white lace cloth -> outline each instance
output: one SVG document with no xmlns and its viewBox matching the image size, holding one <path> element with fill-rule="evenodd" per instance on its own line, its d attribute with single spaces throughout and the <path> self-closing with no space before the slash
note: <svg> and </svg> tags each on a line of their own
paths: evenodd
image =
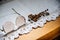
<svg viewBox="0 0 60 40">
<path fill-rule="evenodd" d="M 37 28 L 38 26 L 43 27 L 44 25 L 47 21 L 56 20 L 56 19 L 60 14 L 60 13 L 54 13 L 52 14 L 51 14 L 47 16 L 43 17 L 45 16 L 41 16 L 37 22 L 29 23 L 29 21 L 26 22 L 28 23 L 24 26 L 23 26 L 19 29 L 11 33 L 6 36 L 2 37 L 2 36 L 6 34 L 4 31 L 2 31 L 4 32 L 0 31 L 0 35 L 3 35 L 0 37 L 1 39 L 0 40 L 5 40 L 3 39 L 8 40 L 14 40 L 14 39 L 19 37 L 19 34 L 25 34 L 30 32 L 31 30 L 32 32 L 32 28 Z M 3 29 L 1 25 L 0 30 L 4 30 Z M 15 16 L 16 16 L 16 15 L 15 14 Z"/>
<path fill-rule="evenodd" d="M 18 0 L 7 3 L 9 4 L 2 5 L 0 9 L 3 9 L 1 10 L 0 11 L 1 14 L 4 14 L 2 13 L 7 14 L 9 13 L 12 15 L 9 15 L 5 17 L 0 19 L 0 33 L 0 40 L 5 40 L 3 39 L 8 40 L 14 40 L 14 38 L 18 38 L 19 36 L 19 34 L 25 34 L 30 32 L 31 30 L 32 32 L 32 27 L 37 28 L 37 26 L 43 27 L 44 25 L 47 21 L 56 20 L 56 19 L 60 14 L 60 13 L 59 13 L 55 11 L 54 13 L 50 13 L 51 12 L 57 9 L 57 4 L 55 5 L 56 2 L 53 0 L 46 0 L 48 1 L 42 0 L 37 0 L 39 1 L 33 0 L 25 0 L 17 1 Z M 16 18 L 19 16 L 16 14 L 17 15 L 13 14 L 11 14 L 12 13 L 15 13 L 11 11 L 13 10 L 11 10 L 12 7 L 15 8 L 18 13 L 22 13 L 20 14 L 25 17 L 26 21 L 26 25 L 19 29 L 11 33 L 6 36 L 2 37 L 2 36 L 6 34 L 4 31 L 2 31 L 1 30 L 3 30 L 3 29 L 2 25 L 7 21 L 9 21 L 13 22 L 15 26 L 14 29 L 14 30 L 18 28 L 17 27 L 15 24 Z M 42 11 L 46 9 L 47 9 L 48 7 L 50 15 L 48 16 L 43 17 L 43 16 L 40 18 L 39 19 L 37 22 L 29 23 L 31 22 L 27 21 L 28 19 L 28 15 L 34 13 L 34 14 Z M 32 3 L 31 4 L 31 2 L 32 2 Z M 30 12 L 31 12 L 31 13 L 30 14 Z M 1 16 L 1 15 L 0 14 L 0 16 Z"/>
</svg>

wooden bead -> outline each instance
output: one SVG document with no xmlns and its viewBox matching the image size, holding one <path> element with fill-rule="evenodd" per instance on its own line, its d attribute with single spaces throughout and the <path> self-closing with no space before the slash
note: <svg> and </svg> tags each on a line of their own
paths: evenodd
<svg viewBox="0 0 60 40">
<path fill-rule="evenodd" d="M 37 14 L 33 15 L 31 13 L 28 17 L 35 22 L 42 16 L 46 16 L 44 15 L 48 16 L 50 14 L 46 11 L 48 11 L 48 9 L 44 11 L 39 13 L 40 14 Z"/>
</svg>

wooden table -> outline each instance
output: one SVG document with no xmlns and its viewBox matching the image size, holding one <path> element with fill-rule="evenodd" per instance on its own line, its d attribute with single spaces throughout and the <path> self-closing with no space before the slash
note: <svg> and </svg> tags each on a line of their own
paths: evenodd
<svg viewBox="0 0 60 40">
<path fill-rule="evenodd" d="M 30 33 L 22 35 L 18 36 L 20 37 L 14 40 L 47 40 L 51 38 L 59 33 L 60 25 L 60 17 L 58 17 L 55 21 L 51 21 L 46 23 L 43 28 L 41 28 L 33 29 Z"/>
</svg>

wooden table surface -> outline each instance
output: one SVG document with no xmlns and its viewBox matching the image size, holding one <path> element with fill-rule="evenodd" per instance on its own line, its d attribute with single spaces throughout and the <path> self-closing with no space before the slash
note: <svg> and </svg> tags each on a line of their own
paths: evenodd
<svg viewBox="0 0 60 40">
<path fill-rule="evenodd" d="M 58 17 L 55 21 L 51 21 L 46 23 L 43 28 L 41 28 L 33 29 L 30 33 L 22 35 L 18 36 L 20 37 L 14 40 L 35 40 L 47 34 L 57 28 L 60 27 L 60 17 Z"/>
</svg>

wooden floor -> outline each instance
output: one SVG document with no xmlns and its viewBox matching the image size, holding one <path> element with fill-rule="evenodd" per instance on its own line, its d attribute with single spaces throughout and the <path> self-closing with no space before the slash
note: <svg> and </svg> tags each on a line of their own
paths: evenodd
<svg viewBox="0 0 60 40">
<path fill-rule="evenodd" d="M 41 28 L 33 29 L 30 33 L 22 35 L 18 36 L 20 37 L 14 40 L 52 40 L 54 36 L 58 35 L 59 34 L 60 26 L 60 17 L 58 17 L 55 21 L 51 21 L 46 23 L 43 28 Z"/>
</svg>

